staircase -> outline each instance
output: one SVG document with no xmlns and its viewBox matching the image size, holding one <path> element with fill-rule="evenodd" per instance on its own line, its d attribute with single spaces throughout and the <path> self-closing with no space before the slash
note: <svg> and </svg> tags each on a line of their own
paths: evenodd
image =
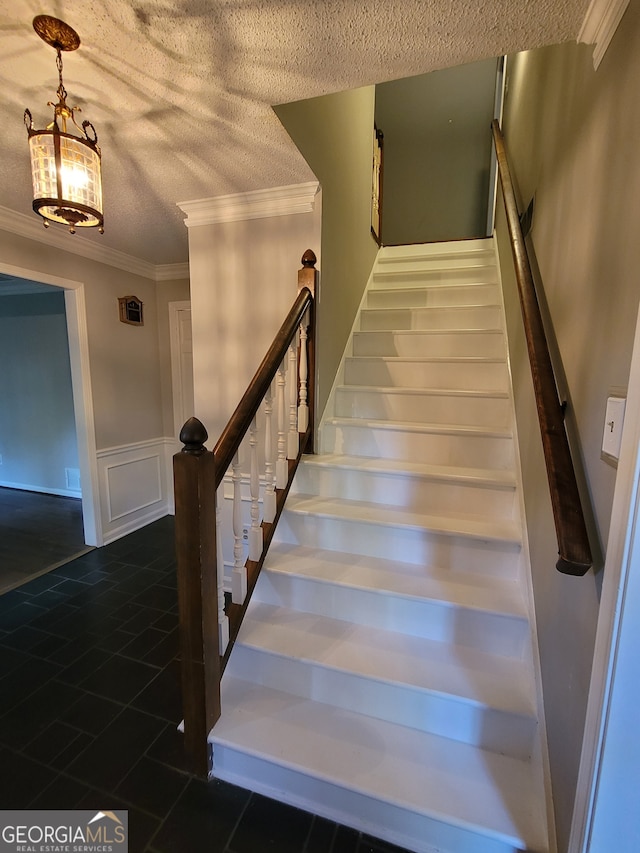
<svg viewBox="0 0 640 853">
<path fill-rule="evenodd" d="M 501 298 L 492 240 L 381 249 L 321 432 L 321 453 L 303 461 L 222 682 L 222 716 L 211 734 L 215 776 L 299 806 L 421 853 L 504 853 L 549 850 L 526 563 L 522 539 L 512 407 Z"/>
</svg>

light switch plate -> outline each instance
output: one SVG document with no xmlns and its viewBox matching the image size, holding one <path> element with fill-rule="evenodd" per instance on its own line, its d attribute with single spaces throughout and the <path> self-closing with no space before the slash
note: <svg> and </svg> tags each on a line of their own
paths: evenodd
<svg viewBox="0 0 640 853">
<path fill-rule="evenodd" d="M 601 458 L 610 464 L 617 466 L 620 453 L 621 441 L 626 401 L 625 397 L 619 396 L 611 396 L 607 398 L 605 421 L 603 432 L 603 439 L 601 451 Z"/>
</svg>

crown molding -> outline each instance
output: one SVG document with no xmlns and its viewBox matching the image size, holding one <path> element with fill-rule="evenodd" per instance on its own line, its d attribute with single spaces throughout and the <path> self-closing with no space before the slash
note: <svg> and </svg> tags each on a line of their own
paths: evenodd
<svg viewBox="0 0 640 853">
<path fill-rule="evenodd" d="M 184 279 L 189 279 L 190 275 L 188 262 L 181 263 L 160 265 L 155 265 L 155 281 L 162 281 Z"/>
<path fill-rule="evenodd" d="M 187 215 L 185 223 L 188 228 L 197 226 L 294 214 L 309 213 L 313 211 L 315 198 L 319 188 L 318 181 L 304 183 L 183 202 L 178 203 L 178 207 Z"/>
<path fill-rule="evenodd" d="M 157 265 L 108 247 L 99 245 L 83 239 L 81 234 L 71 235 L 55 228 L 44 229 L 40 220 L 0 205 L 0 229 L 44 244 L 74 254 L 156 281 L 185 278 L 189 278 L 188 263 Z"/>
<path fill-rule="evenodd" d="M 594 68 L 597 69 L 611 41 L 629 3 L 629 0 L 591 0 L 577 39 L 579 43 L 594 44 L 593 58 Z"/>
</svg>

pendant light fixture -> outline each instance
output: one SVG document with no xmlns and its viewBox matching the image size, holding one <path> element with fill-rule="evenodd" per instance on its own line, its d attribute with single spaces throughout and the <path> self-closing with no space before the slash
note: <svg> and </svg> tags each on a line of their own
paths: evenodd
<svg viewBox="0 0 640 853">
<path fill-rule="evenodd" d="M 75 114 L 81 111 L 79 107 L 68 107 L 66 102 L 67 94 L 63 81 L 62 51 L 74 51 L 81 45 L 78 33 L 63 21 L 46 15 L 40 15 L 33 19 L 34 30 L 44 41 L 56 50 L 59 81 L 57 92 L 58 101 L 47 103 L 54 108 L 53 121 L 43 130 L 34 129 L 31 112 L 26 108 L 24 118 L 28 133 L 33 187 L 33 210 L 41 216 L 46 228 L 50 221 L 67 225 L 72 235 L 78 227 L 98 227 L 103 234 L 102 186 L 101 177 L 101 154 L 95 129 L 91 123 L 85 120 L 79 126 Z M 69 132 L 74 126 L 81 135 Z"/>
</svg>

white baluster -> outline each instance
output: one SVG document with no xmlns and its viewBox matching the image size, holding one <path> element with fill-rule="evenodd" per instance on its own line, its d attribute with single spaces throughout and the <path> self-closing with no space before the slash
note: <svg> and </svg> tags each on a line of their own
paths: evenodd
<svg viewBox="0 0 640 853">
<path fill-rule="evenodd" d="M 251 526 L 249 532 L 249 559 L 253 561 L 259 561 L 263 548 L 263 532 L 259 522 L 259 479 L 257 445 L 257 418 L 255 414 L 249 431 L 250 459 Z"/>
<path fill-rule="evenodd" d="M 270 385 L 264 398 L 265 416 L 265 472 L 266 486 L 264 495 L 263 512 L 263 518 L 265 522 L 272 523 L 275 517 L 276 508 L 275 481 L 273 467 L 272 412 L 273 408 L 272 386 Z"/>
<path fill-rule="evenodd" d="M 277 375 L 277 397 L 278 441 L 277 446 L 278 454 L 276 464 L 276 487 L 281 489 L 286 487 L 288 480 L 288 466 L 286 456 L 285 408 L 285 382 L 284 363 L 278 368 Z"/>
<path fill-rule="evenodd" d="M 246 570 L 243 558 L 242 529 L 241 484 L 241 476 L 238 451 L 233 457 L 232 468 L 233 496 L 233 524 L 234 546 L 234 567 L 232 573 L 232 602 L 238 604 L 242 604 L 246 596 L 247 586 Z"/>
<path fill-rule="evenodd" d="M 297 345 L 297 335 L 290 345 L 288 355 L 289 365 L 288 363 L 287 377 L 289 388 L 289 427 L 287 443 L 287 457 L 290 459 L 296 459 L 299 451 L 299 439 L 297 421 L 298 385 L 297 357 L 296 353 Z"/>
<path fill-rule="evenodd" d="M 228 618 L 225 612 L 224 577 L 224 561 L 222 543 L 222 523 L 220 494 L 216 493 L 216 541 L 217 563 L 217 592 L 218 614 L 219 644 L 219 653 L 223 655 L 229 642 L 229 627 Z"/>
<path fill-rule="evenodd" d="M 307 349 L 309 312 L 307 310 L 300 326 L 300 361 L 299 370 L 300 392 L 300 399 L 298 409 L 298 429 L 300 433 L 305 433 L 308 427 L 309 418 L 308 397 L 308 356 Z"/>
</svg>

